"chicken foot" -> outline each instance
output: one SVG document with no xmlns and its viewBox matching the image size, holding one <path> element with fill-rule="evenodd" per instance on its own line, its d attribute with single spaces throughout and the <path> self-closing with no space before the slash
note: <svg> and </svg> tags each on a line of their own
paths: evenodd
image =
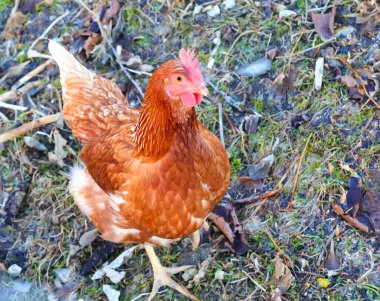
<svg viewBox="0 0 380 301">
<path fill-rule="evenodd" d="M 157 294 L 160 287 L 165 285 L 170 287 L 176 290 L 188 298 L 195 301 L 200 301 L 192 294 L 182 285 L 178 283 L 171 279 L 171 276 L 192 267 L 191 265 L 186 266 L 167 268 L 169 267 L 163 267 L 160 262 L 159 259 L 155 253 L 153 246 L 147 243 L 144 243 L 144 247 L 147 253 L 153 269 L 154 277 L 154 281 L 152 290 L 150 295 L 147 301 L 151 301 Z"/>
</svg>

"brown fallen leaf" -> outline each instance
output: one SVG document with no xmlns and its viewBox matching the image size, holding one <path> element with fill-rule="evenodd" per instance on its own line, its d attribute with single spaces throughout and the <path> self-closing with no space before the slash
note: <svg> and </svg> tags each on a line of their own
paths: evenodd
<svg viewBox="0 0 380 301">
<path fill-rule="evenodd" d="M 277 288 L 271 292 L 271 300 L 281 300 L 281 295 L 285 294 L 289 289 L 294 278 L 289 268 L 282 259 L 281 260 L 280 254 L 277 254 L 274 260 L 275 265 L 275 269 L 273 277 L 268 281 L 268 285 L 276 284 Z M 277 295 L 280 294 L 280 296 Z"/>
<path fill-rule="evenodd" d="M 277 56 L 279 51 L 278 48 L 274 48 L 270 49 L 267 53 L 268 58 L 273 61 Z"/>
<path fill-rule="evenodd" d="M 331 39 L 334 35 L 334 20 L 336 12 L 336 7 L 333 7 L 332 11 L 331 12 L 326 14 L 322 14 L 312 13 L 312 18 L 314 25 L 315 29 L 321 38 L 325 41 Z"/>
<path fill-rule="evenodd" d="M 35 8 L 37 4 L 41 2 L 41 0 L 26 0 L 20 7 L 20 11 L 24 14 L 28 13 L 29 12 L 35 12 Z"/>
<path fill-rule="evenodd" d="M 244 131 L 245 133 L 253 135 L 254 134 L 257 132 L 258 123 L 260 118 L 261 118 L 261 115 L 254 113 L 256 114 L 251 114 L 249 115 L 244 117 L 240 127 L 240 129 Z"/>
<path fill-rule="evenodd" d="M 343 209 L 340 205 L 336 204 L 334 204 L 333 207 L 334 212 L 338 215 L 340 216 L 353 226 L 366 233 L 369 233 L 370 231 L 368 226 L 362 223 L 357 219 L 345 214 Z"/>
<path fill-rule="evenodd" d="M 108 24 L 109 22 L 110 21 L 117 16 L 119 12 L 121 7 L 119 1 L 115 0 L 112 0 L 112 2 L 109 8 L 107 8 L 102 19 L 102 23 L 104 24 Z"/>
<path fill-rule="evenodd" d="M 255 180 L 248 176 L 242 176 L 236 178 L 236 182 L 242 185 L 246 188 L 251 190 L 252 189 L 256 189 L 261 190 L 265 187 L 261 180 Z"/>
<path fill-rule="evenodd" d="M 358 87 L 357 81 L 351 76 L 350 75 L 346 75 L 346 76 L 341 77 L 341 82 L 347 86 L 348 88 L 357 87 Z"/>
<path fill-rule="evenodd" d="M 276 78 L 273 82 L 273 86 L 276 88 L 280 95 L 286 94 L 287 92 L 291 91 L 296 81 L 297 75 L 297 68 L 292 66 L 287 70 L 288 71 L 284 74 L 282 73 L 276 77 Z"/>
<path fill-rule="evenodd" d="M 3 40 L 19 39 L 21 32 L 24 28 L 24 27 L 28 20 L 28 17 L 25 15 L 20 11 L 16 11 L 15 13 L 11 15 L 7 21 L 3 31 L 1 32 L 0 37 L 0 41 Z"/>
<path fill-rule="evenodd" d="M 327 257 L 324 263 L 324 266 L 328 273 L 328 277 L 330 277 L 339 274 L 339 271 L 341 267 L 341 261 L 339 257 L 335 254 L 334 245 L 333 239 L 332 238 L 330 245 L 330 249 L 327 255 Z"/>
<path fill-rule="evenodd" d="M 100 40 L 101 36 L 100 34 L 96 33 L 91 33 L 91 34 L 86 40 L 84 44 L 83 49 L 85 50 L 87 58 L 89 58 L 90 55 L 93 50 Z"/>
<path fill-rule="evenodd" d="M 223 205 L 219 204 L 214 209 L 209 215 L 210 220 L 217 226 L 226 237 L 230 243 L 230 247 L 236 255 L 242 255 L 252 248 L 248 243 L 245 237 L 245 234 L 238 220 L 234 209 L 230 206 Z"/>
</svg>

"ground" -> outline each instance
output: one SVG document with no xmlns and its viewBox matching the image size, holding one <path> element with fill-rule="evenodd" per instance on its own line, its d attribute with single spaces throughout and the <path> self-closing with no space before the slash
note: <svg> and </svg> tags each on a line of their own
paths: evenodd
<svg viewBox="0 0 380 301">
<path fill-rule="evenodd" d="M 322 0 L 272 1 L 241 1 L 227 10 L 224 1 L 121 1 L 121 9 L 107 9 L 107 1 L 93 1 L 86 4 L 101 19 L 108 14 L 102 40 L 95 18 L 82 2 L 56 1 L 25 1 L 20 4 L 21 13 L 9 24 L 14 4 L 13 0 L 3 0 L 0 4 L 0 110 L 0 133 L 6 133 L 34 119 L 60 112 L 62 106 L 58 69 L 54 63 L 49 63 L 29 81 L 37 84 L 11 97 L 4 97 L 22 77 L 47 61 L 47 38 L 60 41 L 89 68 L 116 82 L 128 96 L 133 104 L 139 105 L 140 95 L 115 59 L 115 50 L 137 84 L 144 92 L 151 69 L 176 56 L 181 46 L 195 49 L 211 94 L 197 109 L 199 119 L 220 138 L 223 129 L 225 144 L 230 157 L 232 176 L 230 189 L 222 202 L 230 205 L 236 213 L 251 249 L 242 255 L 234 254 L 220 231 L 210 223 L 211 229 L 196 251 L 192 251 L 190 238 L 173 246 L 157 249 L 163 265 L 194 264 L 194 270 L 177 278 L 202 300 L 374 300 L 380 298 L 380 274 L 378 243 L 374 234 L 361 231 L 345 221 L 333 211 L 333 204 L 345 202 L 350 178 L 359 177 L 366 201 L 370 192 L 375 195 L 374 204 L 361 209 L 365 218 L 374 214 L 379 203 L 380 136 L 379 85 L 380 57 L 380 12 L 375 1 L 326 1 Z M 127 246 L 105 243 L 99 236 L 93 241 L 83 234 L 93 229 L 91 223 L 79 212 L 67 190 L 69 169 L 77 163 L 81 146 L 64 122 L 58 121 L 20 135 L 0 145 L 1 190 L 0 195 L 0 270 L 2 300 L 108 300 L 102 288 L 105 283 L 121 293 L 119 300 L 145 300 L 152 285 L 152 269 L 144 250 L 137 248 L 118 270 L 126 276 L 116 285 L 107 277 L 92 281 L 92 264 L 99 266 L 117 257 Z M 336 6 L 335 22 L 322 21 L 325 29 L 332 25 L 336 35 L 320 31 L 310 14 L 329 13 Z M 331 240 L 342 267 L 333 275 L 328 275 L 325 262 L 330 256 Z M 324 57 L 322 88 L 316 90 L 314 81 L 317 59 Z M 264 194 L 277 189 L 274 196 L 243 204 L 235 204 L 240 199 Z M 155 300 L 184 300 L 183 296 L 165 289 Z M 255 76 L 243 76 L 240 67 L 256 62 L 247 72 L 265 69 Z M 14 263 L 22 268 L 20 276 L 11 276 L 7 270 Z M 130 60 L 133 56 L 141 57 L 133 65 Z M 292 198 L 294 202 L 292 210 L 287 209 Z M 4 103 L 26 107 L 6 107 Z M 60 16 L 58 22 L 49 27 Z"/>
</svg>

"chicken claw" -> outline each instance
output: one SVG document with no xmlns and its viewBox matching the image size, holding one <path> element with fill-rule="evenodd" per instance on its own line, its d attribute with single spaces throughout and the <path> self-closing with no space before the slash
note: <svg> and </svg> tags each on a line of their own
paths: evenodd
<svg viewBox="0 0 380 301">
<path fill-rule="evenodd" d="M 201 301 L 192 294 L 182 285 L 178 283 L 171 279 L 171 276 L 192 267 L 191 265 L 170 268 L 161 266 L 159 259 L 155 253 L 153 246 L 145 242 L 144 247 L 147 253 L 153 269 L 154 277 L 154 281 L 152 290 L 148 300 L 149 301 L 153 300 L 157 293 L 160 287 L 165 285 L 170 287 L 176 290 L 188 298 L 195 301 Z"/>
</svg>

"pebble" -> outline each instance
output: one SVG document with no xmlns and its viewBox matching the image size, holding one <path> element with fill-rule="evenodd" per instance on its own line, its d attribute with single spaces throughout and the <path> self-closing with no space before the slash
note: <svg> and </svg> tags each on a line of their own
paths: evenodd
<svg viewBox="0 0 380 301">
<path fill-rule="evenodd" d="M 22 270 L 22 268 L 16 264 L 12 264 L 8 269 L 8 274 L 14 277 L 18 277 L 20 274 Z"/>
<path fill-rule="evenodd" d="M 58 269 L 54 270 L 54 273 L 59 280 L 63 283 L 67 283 L 71 278 L 71 271 L 69 269 L 65 268 L 63 269 Z"/>
<path fill-rule="evenodd" d="M 32 283 L 27 281 L 19 281 L 14 283 L 13 288 L 17 291 L 23 293 L 28 293 L 30 290 L 32 286 Z"/>
<path fill-rule="evenodd" d="M 272 61 L 268 59 L 264 58 L 260 58 L 252 63 L 245 66 L 240 67 L 237 71 L 237 74 L 241 76 L 254 77 L 265 74 L 266 73 L 272 68 Z"/>
</svg>

